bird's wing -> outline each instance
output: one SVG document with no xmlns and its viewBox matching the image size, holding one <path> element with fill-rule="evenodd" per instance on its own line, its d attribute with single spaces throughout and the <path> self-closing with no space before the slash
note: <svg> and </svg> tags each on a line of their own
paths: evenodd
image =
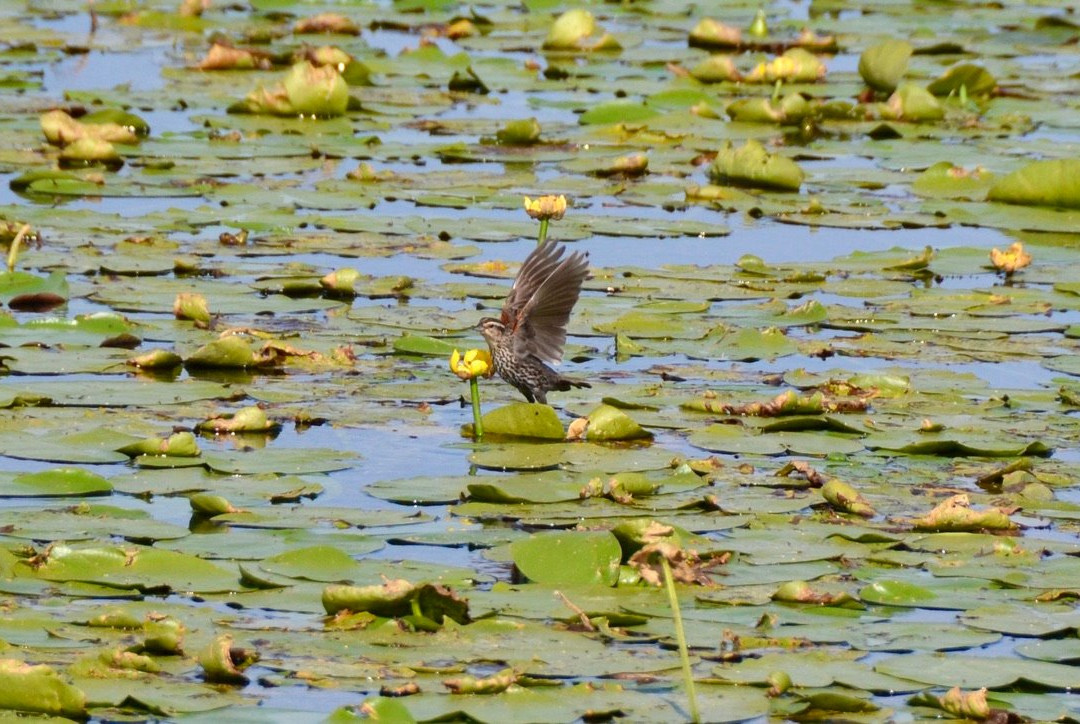
<svg viewBox="0 0 1080 724">
<path fill-rule="evenodd" d="M 511 290 L 504 303 L 501 314 L 501 320 L 510 332 L 518 323 L 521 312 L 539 287 L 548 279 L 557 267 L 565 248 L 557 244 L 546 242 L 534 249 L 523 262 L 513 283 Z"/>
<path fill-rule="evenodd" d="M 548 363 L 558 363 L 561 359 L 566 336 L 566 326 L 571 312 L 579 297 L 582 284 L 588 273 L 587 254 L 576 252 L 560 260 L 565 248 L 552 244 L 553 249 L 545 251 L 546 244 L 534 251 L 526 261 L 511 293 L 512 298 L 520 288 L 520 297 L 514 300 L 517 306 L 510 325 L 515 351 L 520 355 L 530 354 Z M 534 256 L 544 260 L 530 266 Z M 542 279 L 533 272 L 548 272 Z M 530 271 L 530 276 L 524 279 L 524 271 Z"/>
</svg>

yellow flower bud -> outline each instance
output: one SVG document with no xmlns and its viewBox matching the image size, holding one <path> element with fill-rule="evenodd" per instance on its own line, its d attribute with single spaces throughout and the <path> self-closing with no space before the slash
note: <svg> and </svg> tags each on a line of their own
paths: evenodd
<svg viewBox="0 0 1080 724">
<path fill-rule="evenodd" d="M 567 208 L 567 201 L 564 195 L 555 196 L 551 195 L 546 195 L 538 198 L 534 200 L 529 197 L 524 197 L 524 207 L 530 217 L 537 220 L 550 219 L 558 220 L 563 218 Z"/>
</svg>

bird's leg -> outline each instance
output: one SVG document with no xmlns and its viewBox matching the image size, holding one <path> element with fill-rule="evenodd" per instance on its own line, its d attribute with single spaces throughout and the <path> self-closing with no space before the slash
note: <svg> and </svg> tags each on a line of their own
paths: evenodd
<svg viewBox="0 0 1080 724">
<path fill-rule="evenodd" d="M 516 388 L 524 395 L 527 400 L 527 402 L 532 403 L 536 401 L 532 392 L 527 386 L 523 385 L 515 385 Z"/>
</svg>

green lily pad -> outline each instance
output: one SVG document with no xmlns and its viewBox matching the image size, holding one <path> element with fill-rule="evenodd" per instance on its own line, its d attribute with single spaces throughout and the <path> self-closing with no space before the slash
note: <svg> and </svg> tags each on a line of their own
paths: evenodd
<svg viewBox="0 0 1080 724">
<path fill-rule="evenodd" d="M 599 406 L 589 413 L 587 417 L 589 423 L 586 435 L 588 440 L 595 441 L 633 440 L 652 437 L 651 433 L 645 430 L 627 414 L 619 409 L 605 404 Z"/>
<path fill-rule="evenodd" d="M 94 473 L 78 468 L 56 468 L 35 473 L 25 473 L 0 477 L 0 496 L 25 497 L 73 496 L 100 495 L 111 493 L 113 488 L 108 480 Z"/>
<path fill-rule="evenodd" d="M 560 440 L 566 435 L 563 426 L 553 409 L 548 405 L 536 403 L 513 403 L 487 412 L 482 417 L 482 423 L 485 434 L 537 439 Z"/>
<path fill-rule="evenodd" d="M 0 709 L 81 719 L 86 716 L 87 696 L 83 691 L 61 678 L 54 669 L 46 665 L 32 665 L 13 659 L 0 659 Z"/>
<path fill-rule="evenodd" d="M 858 71 L 863 80 L 876 91 L 891 92 L 896 88 L 905 74 L 914 49 L 906 40 L 890 39 L 875 44 L 864 50 L 859 59 Z"/>
<path fill-rule="evenodd" d="M 730 183 L 754 187 L 790 191 L 798 191 L 803 181 L 804 173 L 795 161 L 781 155 L 768 153 L 761 144 L 751 138 L 738 148 L 734 148 L 730 141 L 718 151 L 716 158 L 709 170 L 710 178 L 716 183 Z"/>
<path fill-rule="evenodd" d="M 987 200 L 1013 204 L 1067 208 L 1080 208 L 1080 159 L 1058 159 L 1032 162 L 1000 179 L 987 192 Z"/>
<path fill-rule="evenodd" d="M 986 688 L 1003 688 L 1022 681 L 1054 689 L 1073 689 L 1080 678 L 1075 668 L 1059 664 L 1028 660 L 1020 660 L 1009 657 L 930 654 L 910 654 L 904 656 L 894 657 L 875 664 L 874 669 L 879 672 L 937 686 L 949 687 L 958 686 L 964 689 Z"/>
<path fill-rule="evenodd" d="M 537 583 L 551 585 L 597 584 L 611 586 L 618 581 L 621 550 L 617 540 L 610 532 L 568 532 L 538 534 L 511 543 L 511 551 L 515 566 L 528 578 Z"/>
</svg>

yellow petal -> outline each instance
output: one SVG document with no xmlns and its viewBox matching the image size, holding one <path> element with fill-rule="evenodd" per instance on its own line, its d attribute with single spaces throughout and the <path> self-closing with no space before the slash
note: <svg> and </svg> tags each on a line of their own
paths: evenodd
<svg viewBox="0 0 1080 724">
<path fill-rule="evenodd" d="M 1015 242 L 1008 249 L 1003 252 L 994 247 L 990 253 L 991 263 L 1000 271 L 1010 274 L 1029 265 L 1032 261 L 1032 257 L 1024 251 L 1023 245 L 1019 242 Z"/>
</svg>

